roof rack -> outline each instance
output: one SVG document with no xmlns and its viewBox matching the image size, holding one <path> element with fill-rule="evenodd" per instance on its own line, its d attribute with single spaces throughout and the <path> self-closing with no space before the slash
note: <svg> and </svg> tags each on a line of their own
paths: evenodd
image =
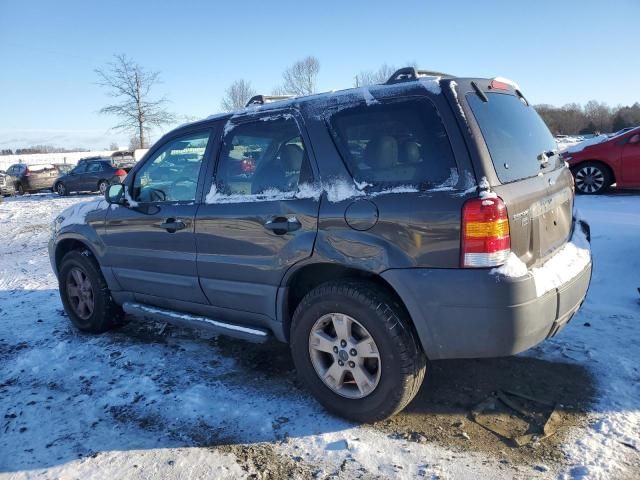
<svg viewBox="0 0 640 480">
<path fill-rule="evenodd" d="M 416 80 L 421 77 L 433 76 L 440 77 L 453 77 L 453 75 L 435 71 L 421 70 L 417 69 L 414 67 L 404 67 L 394 72 L 384 84 L 392 84 Z"/>
<path fill-rule="evenodd" d="M 262 105 L 274 102 L 288 99 L 293 97 L 293 95 L 256 95 L 251 97 L 247 103 L 246 107 L 253 105 Z"/>
</svg>

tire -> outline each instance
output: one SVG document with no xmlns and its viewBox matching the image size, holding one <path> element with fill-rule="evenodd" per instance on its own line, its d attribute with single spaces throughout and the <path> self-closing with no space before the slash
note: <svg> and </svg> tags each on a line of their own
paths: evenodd
<svg viewBox="0 0 640 480">
<path fill-rule="evenodd" d="M 611 174 L 608 168 L 599 162 L 584 162 L 575 167 L 572 172 L 574 175 L 576 189 L 579 193 L 589 195 L 594 195 L 603 193 L 613 182 Z"/>
<path fill-rule="evenodd" d="M 66 196 L 70 193 L 67 190 L 65 185 L 61 182 L 60 182 L 56 184 L 54 189 L 59 196 Z"/>
<path fill-rule="evenodd" d="M 100 193 L 100 194 L 104 195 L 109 186 L 109 182 L 105 180 L 101 180 L 98 184 L 98 190 Z"/>
<path fill-rule="evenodd" d="M 25 194 L 25 191 L 23 186 L 21 183 L 17 183 L 16 186 L 16 195 L 17 195 L 21 196 Z"/>
<path fill-rule="evenodd" d="M 124 317 L 124 312 L 113 300 L 105 280 L 95 259 L 88 250 L 81 251 L 73 250 L 65 255 L 60 264 L 58 279 L 61 299 L 65 310 L 74 326 L 83 332 L 101 333 L 121 325 Z M 88 282 L 86 286 L 91 289 L 92 308 L 79 309 L 79 291 L 77 278 L 78 274 Z M 74 292 L 73 285 L 77 285 Z"/>
<path fill-rule="evenodd" d="M 290 341 L 293 359 L 300 380 L 326 409 L 339 416 L 358 422 L 373 422 L 385 419 L 401 411 L 416 395 L 424 378 L 426 367 L 426 358 L 414 336 L 408 316 L 402 307 L 383 289 L 373 284 L 359 281 L 332 281 L 318 286 L 306 295 L 295 310 L 292 323 Z M 315 344 L 315 331 L 337 343 L 340 335 L 334 335 L 318 328 L 327 328 L 331 333 L 335 321 L 341 322 L 340 318 L 353 320 L 348 345 L 334 343 L 332 347 L 323 342 L 320 348 L 326 350 L 321 352 L 311 343 L 312 332 Z M 342 377 L 344 381 L 341 387 L 329 377 L 326 382 L 321 377 L 322 368 L 326 368 L 325 373 L 336 368 L 340 359 L 345 360 Z M 358 365 L 365 365 L 368 374 L 364 389 L 360 388 L 355 375 Z M 351 349 L 358 337 L 366 338 L 367 351 Z M 360 351 L 364 351 L 363 357 L 378 354 L 378 358 L 360 358 Z M 362 379 L 362 372 L 357 376 Z"/>
</svg>

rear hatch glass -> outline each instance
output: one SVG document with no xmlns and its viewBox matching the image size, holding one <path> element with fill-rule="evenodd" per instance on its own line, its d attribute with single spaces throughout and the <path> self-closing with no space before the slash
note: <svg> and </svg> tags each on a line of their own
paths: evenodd
<svg viewBox="0 0 640 480">
<path fill-rule="evenodd" d="M 520 97 L 511 94 L 495 93 L 487 93 L 488 102 L 483 102 L 481 98 L 474 94 L 468 94 L 467 99 L 482 132 L 499 180 L 503 183 L 507 183 L 534 176 L 546 169 L 556 168 L 560 162 L 555 154 L 557 147 L 554 139 L 546 125 L 532 106 L 528 106 Z M 541 155 L 553 156 L 547 165 Z"/>
<path fill-rule="evenodd" d="M 564 162 L 557 153 L 555 141 L 545 124 L 536 111 L 517 95 L 485 91 L 488 101 L 484 102 L 476 93 L 467 94 L 466 99 L 478 123 L 501 185 L 492 187 L 496 194 L 503 199 L 508 210 L 512 250 L 529 266 L 544 262 L 569 239 L 572 225 L 573 193 L 571 189 L 571 175 L 564 167 Z"/>
</svg>

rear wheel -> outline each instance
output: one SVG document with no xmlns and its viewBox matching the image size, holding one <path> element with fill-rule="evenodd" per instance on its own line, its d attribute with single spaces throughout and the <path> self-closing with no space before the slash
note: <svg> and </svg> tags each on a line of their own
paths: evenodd
<svg viewBox="0 0 640 480">
<path fill-rule="evenodd" d="M 64 308 L 73 324 L 80 330 L 93 333 L 100 333 L 120 325 L 124 316 L 122 309 L 114 302 L 107 285 L 96 261 L 87 250 L 83 251 L 74 250 L 66 254 L 60 263 L 59 278 L 59 286 L 61 298 Z"/>
<path fill-rule="evenodd" d="M 101 180 L 98 184 L 98 189 L 100 193 L 100 194 L 104 195 L 109 185 L 109 183 L 105 180 Z"/>
<path fill-rule="evenodd" d="M 294 362 L 301 380 L 327 410 L 354 421 L 371 422 L 382 420 L 402 410 L 415 396 L 424 378 L 426 359 L 415 338 L 404 309 L 383 289 L 365 282 L 338 281 L 323 284 L 307 294 L 295 311 L 291 332 L 291 346 Z"/>
<path fill-rule="evenodd" d="M 609 170 L 601 164 L 597 162 L 586 162 L 576 167 L 573 171 L 575 179 L 575 185 L 578 192 L 584 194 L 600 194 L 612 184 L 612 180 Z"/>
</svg>

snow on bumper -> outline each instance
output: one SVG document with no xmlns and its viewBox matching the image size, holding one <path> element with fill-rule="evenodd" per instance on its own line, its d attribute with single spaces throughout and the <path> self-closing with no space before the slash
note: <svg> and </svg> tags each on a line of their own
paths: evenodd
<svg viewBox="0 0 640 480">
<path fill-rule="evenodd" d="M 589 241 L 587 237 L 589 229 L 588 224 L 576 218 L 573 234 L 570 240 L 557 252 L 541 266 L 528 270 L 526 266 L 515 254 L 511 253 L 505 264 L 500 267 L 491 270 L 492 274 L 501 275 L 505 277 L 518 278 L 529 275 L 533 278 L 537 297 L 541 297 L 548 292 L 565 284 L 579 275 L 591 263 L 591 253 Z"/>
</svg>

